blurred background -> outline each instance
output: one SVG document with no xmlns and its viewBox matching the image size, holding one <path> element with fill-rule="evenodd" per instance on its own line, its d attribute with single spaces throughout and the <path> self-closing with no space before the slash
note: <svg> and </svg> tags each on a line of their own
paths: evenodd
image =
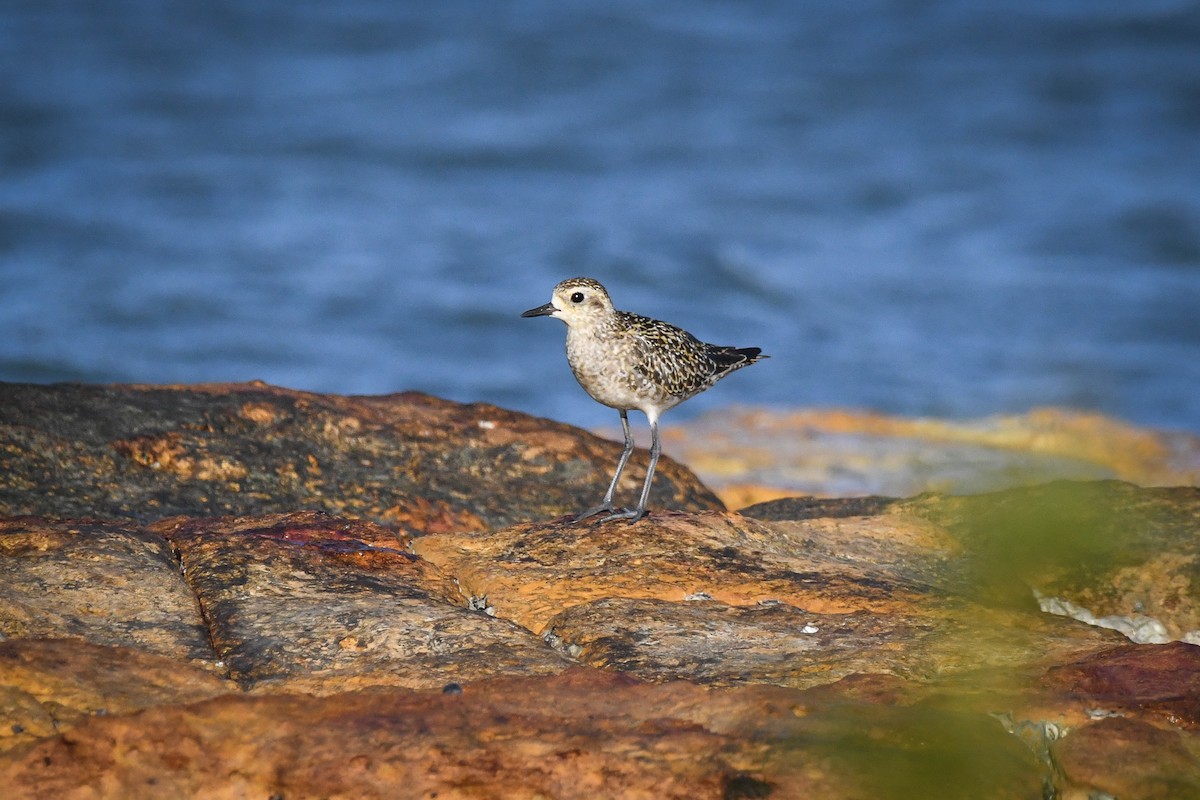
<svg viewBox="0 0 1200 800">
<path fill-rule="evenodd" d="M 997 6 L 968 0 L 802 4 L 786 2 L 394 2 L 390 0 L 214 2 L 9 0 L 0 12 L 0 380 L 122 382 L 262 381 L 330 393 L 383 393 L 414 388 L 461 401 L 487 401 L 589 427 L 615 424 L 616 414 L 591 402 L 568 374 L 560 322 L 517 315 L 546 301 L 556 281 L 582 273 L 605 282 L 618 307 L 666 319 L 714 343 L 760 346 L 773 357 L 671 413 L 677 420 L 735 402 L 788 407 L 840 406 L 956 418 L 1056 405 L 1100 411 L 1146 425 L 1200 431 L 1200 3 L 1177 0 L 1017 0 Z"/>
</svg>

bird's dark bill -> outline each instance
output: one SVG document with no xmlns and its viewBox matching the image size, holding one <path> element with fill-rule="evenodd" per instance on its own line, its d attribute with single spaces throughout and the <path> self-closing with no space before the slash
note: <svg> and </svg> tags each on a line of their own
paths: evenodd
<svg viewBox="0 0 1200 800">
<path fill-rule="evenodd" d="M 546 303 L 546 304 L 526 311 L 521 314 L 522 317 L 530 317 L 547 315 L 551 315 L 556 310 L 552 303 Z"/>
</svg>

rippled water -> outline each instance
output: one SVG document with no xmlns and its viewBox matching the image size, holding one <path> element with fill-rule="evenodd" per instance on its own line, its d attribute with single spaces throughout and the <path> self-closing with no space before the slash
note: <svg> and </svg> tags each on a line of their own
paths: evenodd
<svg viewBox="0 0 1200 800">
<path fill-rule="evenodd" d="M 566 369 L 559 322 L 518 318 L 564 276 L 591 274 L 607 283 L 618 306 L 674 321 L 713 342 L 762 346 L 772 357 L 672 414 L 743 402 L 784 406 L 847 405 L 907 414 L 969 416 L 1053 404 L 1097 409 L 1144 423 L 1200 431 L 1200 5 L 1194 2 L 1089 0 L 984 4 L 963 0 L 827 4 L 511 2 L 110 2 L 9 2 L 0 7 L 0 379 L 166 382 L 256 379 L 319 391 L 375 393 L 414 388 L 461 400 L 486 400 L 584 425 L 611 424 L 616 416 L 586 399 Z"/>
</svg>

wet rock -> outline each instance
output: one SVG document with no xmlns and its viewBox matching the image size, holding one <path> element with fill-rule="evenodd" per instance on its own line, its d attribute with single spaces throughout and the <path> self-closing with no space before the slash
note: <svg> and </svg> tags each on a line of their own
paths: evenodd
<svg viewBox="0 0 1200 800">
<path fill-rule="evenodd" d="M 0 514 L 119 519 L 146 522 L 173 515 L 206 516 L 275 513 L 312 508 L 343 516 L 363 518 L 406 531 L 473 530 L 570 513 L 594 504 L 605 488 L 622 446 L 571 427 L 484 404 L 463 405 L 412 392 L 375 398 L 320 395 L 257 384 L 232 384 L 165 387 L 0 384 Z M 655 507 L 698 510 L 722 508 L 720 502 L 685 468 L 664 457 L 655 476 Z M 644 475 L 645 459 L 633 459 L 624 486 L 633 493 Z"/>
<path fill-rule="evenodd" d="M 691 682 L 641 683 L 616 673 L 574 669 L 555 676 L 487 679 L 460 685 L 460 692 L 377 689 L 321 697 L 224 695 L 200 702 L 89 716 L 69 730 L 0 755 L 0 781 L 11 797 L 310 796 L 462 796 L 638 797 L 1023 798 L 1047 796 L 1192 797 L 1196 781 L 1196 735 L 1185 728 L 1162 727 L 1135 716 L 1108 717 L 1067 727 L 1023 721 L 995 713 L 1021 703 L 1021 684 L 974 695 L 955 691 L 956 684 L 859 675 L 806 690 L 760 685 L 708 689 Z M 1044 711 L 1072 701 L 1052 685 L 1038 695 Z"/>
<path fill-rule="evenodd" d="M 168 544 L 160 537 L 135 527 L 83 521 L 55 522 L 29 517 L 0 519 L 0 635 L 7 638 L 46 638 L 77 637 L 98 644 L 130 646 L 183 661 L 213 662 L 213 655 L 194 595 L 181 576 L 179 566 Z"/>
<path fill-rule="evenodd" d="M 1102 713 L 1094 716 L 1129 714 L 1151 715 L 1171 725 L 1200 732 L 1200 647 L 1178 642 L 1164 645 L 1128 645 L 1106 650 L 1051 667 L 1040 682 L 1061 694 L 1075 698 L 1089 709 Z"/>
<path fill-rule="evenodd" d="M 224 697 L 188 706 L 150 709 L 135 715 L 91 719 L 64 736 L 51 737 L 22 752 L 0 757 L 0 782 L 20 796 L 99 796 L 97 777 L 108 794 L 123 797 L 198 796 L 215 798 L 321 796 L 371 798 L 410 797 L 703 798 L 902 797 L 917 796 L 1019 798 L 1041 796 L 1043 771 L 1031 752 L 990 719 L 949 710 L 911 706 L 891 708 L 857 696 L 854 686 L 808 693 L 768 686 L 713 690 L 686 683 L 646 685 L 615 675 L 576 670 L 555 677 L 493 680 L 465 686 L 461 696 L 430 692 L 373 691 L 318 698 L 288 696 Z"/>
<path fill-rule="evenodd" d="M 258 517 L 170 520 L 155 526 L 176 548 L 188 581 L 196 593 L 215 650 L 235 680 L 252 690 L 326 693 L 376 685 L 431 687 L 498 674 L 547 674 L 563 670 L 569 664 L 532 635 L 509 622 L 468 610 L 455 584 L 426 562 L 410 554 L 393 533 L 373 523 L 332 518 L 315 511 Z"/>
<path fill-rule="evenodd" d="M 1067 788 L 1065 796 L 1071 798 L 1114 797 L 1123 800 L 1194 800 L 1200 793 L 1200 742 L 1177 731 L 1160 728 L 1143 721 L 1118 717 L 1100 720 L 1072 733 L 1052 746 L 1053 759 Z"/>
<path fill-rule="evenodd" d="M 1178 642 L 1164 645 L 1122 645 L 1053 664 L 1034 680 L 1012 685 L 1003 701 L 991 700 L 993 707 L 1003 706 L 1011 712 L 1006 727 L 1035 750 L 1052 771 L 1051 776 L 1058 797 L 1080 800 L 1099 797 L 1142 798 L 1200 798 L 1200 687 L 1197 683 L 1200 665 L 1200 647 Z"/>
<path fill-rule="evenodd" d="M 1059 482 L 968 497 L 926 495 L 901 504 L 904 511 L 924 518 L 946 529 L 971 555 L 971 581 L 981 592 L 995 598 L 1016 596 L 1023 603 L 1031 586 L 1044 609 L 1123 631 L 1140 641 L 1161 643 L 1172 640 L 1200 641 L 1200 550 L 1195 546 L 1200 529 L 1200 487 L 1144 488 L 1116 481 L 1097 482 Z"/>
<path fill-rule="evenodd" d="M 1200 528 L 1200 487 L 1140 487 L 1118 481 L 1057 482 L 972 496 L 928 494 L 905 500 L 877 498 L 771 500 L 745 509 L 745 514 L 777 525 L 834 525 L 827 520 L 860 511 L 864 517 L 849 517 L 837 552 L 858 551 L 858 556 L 877 564 L 894 559 L 890 552 L 908 538 L 913 520 L 923 520 L 941 532 L 948 548 L 956 551 L 954 567 L 961 592 L 988 605 L 1026 608 L 1035 600 L 1043 610 L 1120 631 L 1136 641 L 1155 643 L 1177 640 L 1200 642 L 1200 553 L 1195 544 Z M 930 544 L 916 541 L 906 557 L 922 558 Z M 873 527 L 889 531 L 885 539 L 869 534 Z M 828 534 L 813 540 L 828 541 Z"/>
</svg>

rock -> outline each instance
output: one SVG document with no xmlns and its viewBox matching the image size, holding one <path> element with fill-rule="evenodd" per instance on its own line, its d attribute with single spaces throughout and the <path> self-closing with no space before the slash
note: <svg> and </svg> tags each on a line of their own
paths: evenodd
<svg viewBox="0 0 1200 800">
<path fill-rule="evenodd" d="M 1005 670 L 1010 677 L 1087 653 L 1097 652 L 1123 641 L 1118 635 L 1042 616 L 991 611 L 983 608 L 959 607 L 954 615 L 939 614 L 928 608 L 888 612 L 810 613 L 782 603 L 762 606 L 733 606 L 710 599 L 685 603 L 620 598 L 597 600 L 572 606 L 551 620 L 546 637 L 559 649 L 589 665 L 629 673 L 648 680 L 686 679 L 716 685 L 759 683 L 805 688 L 823 685 L 857 674 L 887 674 L 926 682 L 989 670 Z"/>
<path fill-rule="evenodd" d="M 381 689 L 320 697 L 227 695 L 192 703 L 90 717 L 70 731 L 0 755 L 0 781 L 13 797 L 131 797 L 407 796 L 698 797 L 874 797 L 1021 798 L 1051 796 L 1191 797 L 1196 784 L 1195 735 L 1186 728 L 1159 727 L 1136 716 L 1110 717 L 1064 729 L 986 712 L 1020 700 L 1010 685 L 1008 695 L 967 696 L 901 679 L 860 676 L 805 690 L 759 685 L 710 689 L 682 681 L 648 685 L 613 673 L 576 669 L 554 676 L 488 679 L 463 686 L 459 693 Z M 1042 702 L 1064 703 L 1051 686 Z"/>
<path fill-rule="evenodd" d="M 1200 584 L 1196 579 L 1200 556 L 1195 543 L 1200 529 L 1200 487 L 1143 488 L 1117 481 L 1058 482 L 971 496 L 928 494 L 902 501 L 884 498 L 793 499 L 764 502 L 744 510 L 744 514 L 779 525 L 800 524 L 816 513 L 838 518 L 861 511 L 838 547 L 842 553 L 858 544 L 859 556 L 877 564 L 890 558 L 889 549 L 904 538 L 904 526 L 888 529 L 885 520 L 922 519 L 932 524 L 961 555 L 957 563 L 962 590 L 981 602 L 1024 608 L 1035 598 L 1043 610 L 1121 631 L 1137 641 L 1160 643 L 1173 640 L 1200 642 Z M 870 528 L 881 526 L 891 544 L 869 533 Z M 919 557 L 929 545 L 917 542 L 912 553 Z"/>
<path fill-rule="evenodd" d="M 1019 706 L 1024 689 L 1010 684 L 1004 694 L 964 695 L 950 685 L 862 675 L 806 690 L 760 685 L 709 689 L 687 681 L 643 684 L 615 673 L 576 669 L 553 676 L 487 679 L 461 687 L 461 693 L 380 689 L 325 696 L 229 694 L 197 702 L 89 717 L 72 729 L 0 755 L 0 782 L 11 797 L 86 797 L 455 796 L 860 798 L 869 797 L 1026 798 L 1044 796 L 1192 797 L 1196 784 L 1196 735 L 1190 728 L 1155 725 L 1137 713 L 1064 727 L 993 712 Z M 1078 700 L 1049 678 L 1038 696 L 1044 711 Z M 1142 647 L 1112 651 L 1128 670 Z"/>
<path fill-rule="evenodd" d="M 915 599 L 926 597 L 937 570 L 903 572 L 882 570 L 866 560 L 855 562 L 820 553 L 792 534 L 737 515 L 717 513 L 701 514 L 655 513 L 636 526 L 617 521 L 574 525 L 565 520 L 525 524 L 483 534 L 469 532 L 425 536 L 413 541 L 413 551 L 456 579 L 463 593 L 494 609 L 495 614 L 541 634 L 554 616 L 574 605 L 596 599 L 618 597 L 683 602 L 690 596 L 703 596 L 737 606 L 776 601 L 819 613 L 845 613 L 862 610 L 884 613 L 908 608 Z"/>
<path fill-rule="evenodd" d="M 9 797 L 773 797 L 1200 797 L 1200 647 L 1187 643 L 1197 630 L 1195 544 L 1200 507 L 1197 489 L 1145 489 L 1118 482 L 1057 483 L 970 497 L 791 498 L 728 514 L 682 467 L 655 489 L 687 512 L 658 506 L 640 523 L 565 520 L 602 490 L 621 446 L 488 406 L 462 406 L 417 395 L 371 398 L 325 397 L 255 385 L 195 387 L 0 387 L 0 511 L 53 515 L 0 518 L 0 786 Z M 1181 640 L 1165 645 L 1133 645 L 1119 631 Z M 1162 454 L 1148 448 L 1127 462 L 1149 464 Z M 1131 449 L 1160 439 L 1120 438 Z"/>
<path fill-rule="evenodd" d="M 1052 711 L 1041 710 L 1044 716 L 1054 715 L 1062 734 L 1048 745 L 1048 754 L 1056 768 L 1064 797 L 1079 798 L 1102 796 L 1126 798 L 1200 798 L 1200 647 L 1178 642 L 1162 645 L 1124 645 L 1050 668 L 1038 683 L 1053 694 Z"/>
<path fill-rule="evenodd" d="M 98 644 L 128 646 L 183 661 L 212 663 L 213 655 L 194 595 L 184 580 L 169 546 L 161 537 L 131 526 L 77 521 L 56 522 L 28 517 L 0 519 L 0 634 L 7 638 L 44 638 L 77 637 Z"/>
<path fill-rule="evenodd" d="M 294 514 L 196 520 L 169 520 L 155 527 L 176 547 L 186 577 L 196 594 L 214 647 L 234 680 L 254 690 L 326 693 L 376 685 L 432 688 L 497 674 L 546 674 L 560 671 L 569 665 L 534 636 L 510 623 L 467 609 L 453 582 L 408 552 L 392 532 L 372 523 L 332 518 L 314 511 Z"/>
<path fill-rule="evenodd" d="M 97 645 L 75 639 L 26 639 L 0 641 L 0 750 L 10 750 L 70 728 L 94 715 L 122 715 L 159 705 L 178 705 L 201 701 L 236 690 L 236 686 L 204 668 L 134 648 Z"/>
<path fill-rule="evenodd" d="M 1054 762 L 1063 777 L 1063 782 L 1074 790 L 1064 796 L 1072 798 L 1114 797 L 1123 800 L 1186 800 L 1200 797 L 1200 752 L 1194 737 L 1186 737 L 1177 731 L 1163 729 L 1142 721 L 1111 717 L 1086 726 L 1054 744 L 1051 749 Z"/>
<path fill-rule="evenodd" d="M 316 698 L 292 696 L 224 697 L 187 706 L 154 708 L 130 716 L 93 718 L 66 734 L 48 738 L 27 751 L 0 756 L 0 782 L 17 796 L 96 797 L 104 794 L 123 797 L 357 797 L 754 798 L 931 796 L 1013 798 L 1040 796 L 1044 774 L 1032 753 L 991 719 L 949 710 L 882 706 L 872 697 L 860 699 L 853 685 L 810 693 L 767 687 L 708 690 L 689 683 L 646 685 L 617 675 L 577 670 L 553 677 L 490 680 L 465 687 L 461 695 L 386 690 Z"/>
<path fill-rule="evenodd" d="M 740 509 L 739 513 L 747 517 L 768 521 L 792 521 L 812 519 L 873 516 L 882 514 L 891 506 L 899 502 L 897 498 L 875 496 L 836 498 L 801 497 L 789 496 L 757 503 Z"/>
<path fill-rule="evenodd" d="M 1164 645 L 1124 645 L 1053 666 L 1043 676 L 1040 684 L 1076 699 L 1088 709 L 1103 712 L 1102 717 L 1131 714 L 1140 715 L 1193 731 L 1200 731 L 1200 647 L 1178 642 Z"/>
<path fill-rule="evenodd" d="M 502 616 L 540 634 L 563 653 L 588 664 L 656 680 L 688 679 L 719 684 L 761 682 L 800 687 L 829 683 L 854 673 L 881 673 L 923 679 L 984 669 L 1022 670 L 1075 657 L 1123 641 L 1118 635 L 1046 618 L 1028 595 L 1023 610 L 991 609 L 960 595 L 971 566 L 961 558 L 962 548 L 946 531 L 916 516 L 899 512 L 871 517 L 842 517 L 763 523 L 733 514 L 654 514 L 638 525 L 538 523 L 482 534 L 440 534 L 413 540 L 414 551 L 456 578 L 461 589 Z"/>
<path fill-rule="evenodd" d="M 0 514 L 103 518 L 147 522 L 173 515 L 205 516 L 279 513 L 312 508 L 418 533 L 442 530 L 477 530 L 574 512 L 594 504 L 604 491 L 622 446 L 568 426 L 483 404 L 463 405 L 412 392 L 375 398 L 319 395 L 253 383 L 164 387 L 0 384 Z M 685 468 L 665 457 L 655 473 L 654 507 L 696 511 L 722 508 L 720 501 Z M 633 493 L 643 479 L 646 459 L 633 459 L 622 487 Z"/>
<path fill-rule="evenodd" d="M 1023 603 L 1027 586 L 1033 588 L 1043 608 L 1138 636 L 1140 641 L 1163 643 L 1175 639 L 1200 642 L 1200 553 L 1196 544 L 1200 526 L 1200 487 L 1143 488 L 1120 482 L 1063 482 L 968 497 L 923 496 L 903 504 L 903 509 L 946 528 L 973 556 L 972 582 L 991 597 L 1020 595 Z"/>
<path fill-rule="evenodd" d="M 663 430 L 664 450 L 692 467 L 733 509 L 786 496 L 805 495 L 841 498 L 862 495 L 907 497 L 926 492 L 965 494 L 987 492 L 1063 479 L 1080 480 L 1117 479 L 1150 486 L 1200 485 L 1200 435 L 1144 429 L 1097 414 L 1050 408 L 964 421 L 894 417 L 872 412 L 832 409 L 781 411 L 725 408 L 688 422 L 677 422 Z"/>
</svg>

